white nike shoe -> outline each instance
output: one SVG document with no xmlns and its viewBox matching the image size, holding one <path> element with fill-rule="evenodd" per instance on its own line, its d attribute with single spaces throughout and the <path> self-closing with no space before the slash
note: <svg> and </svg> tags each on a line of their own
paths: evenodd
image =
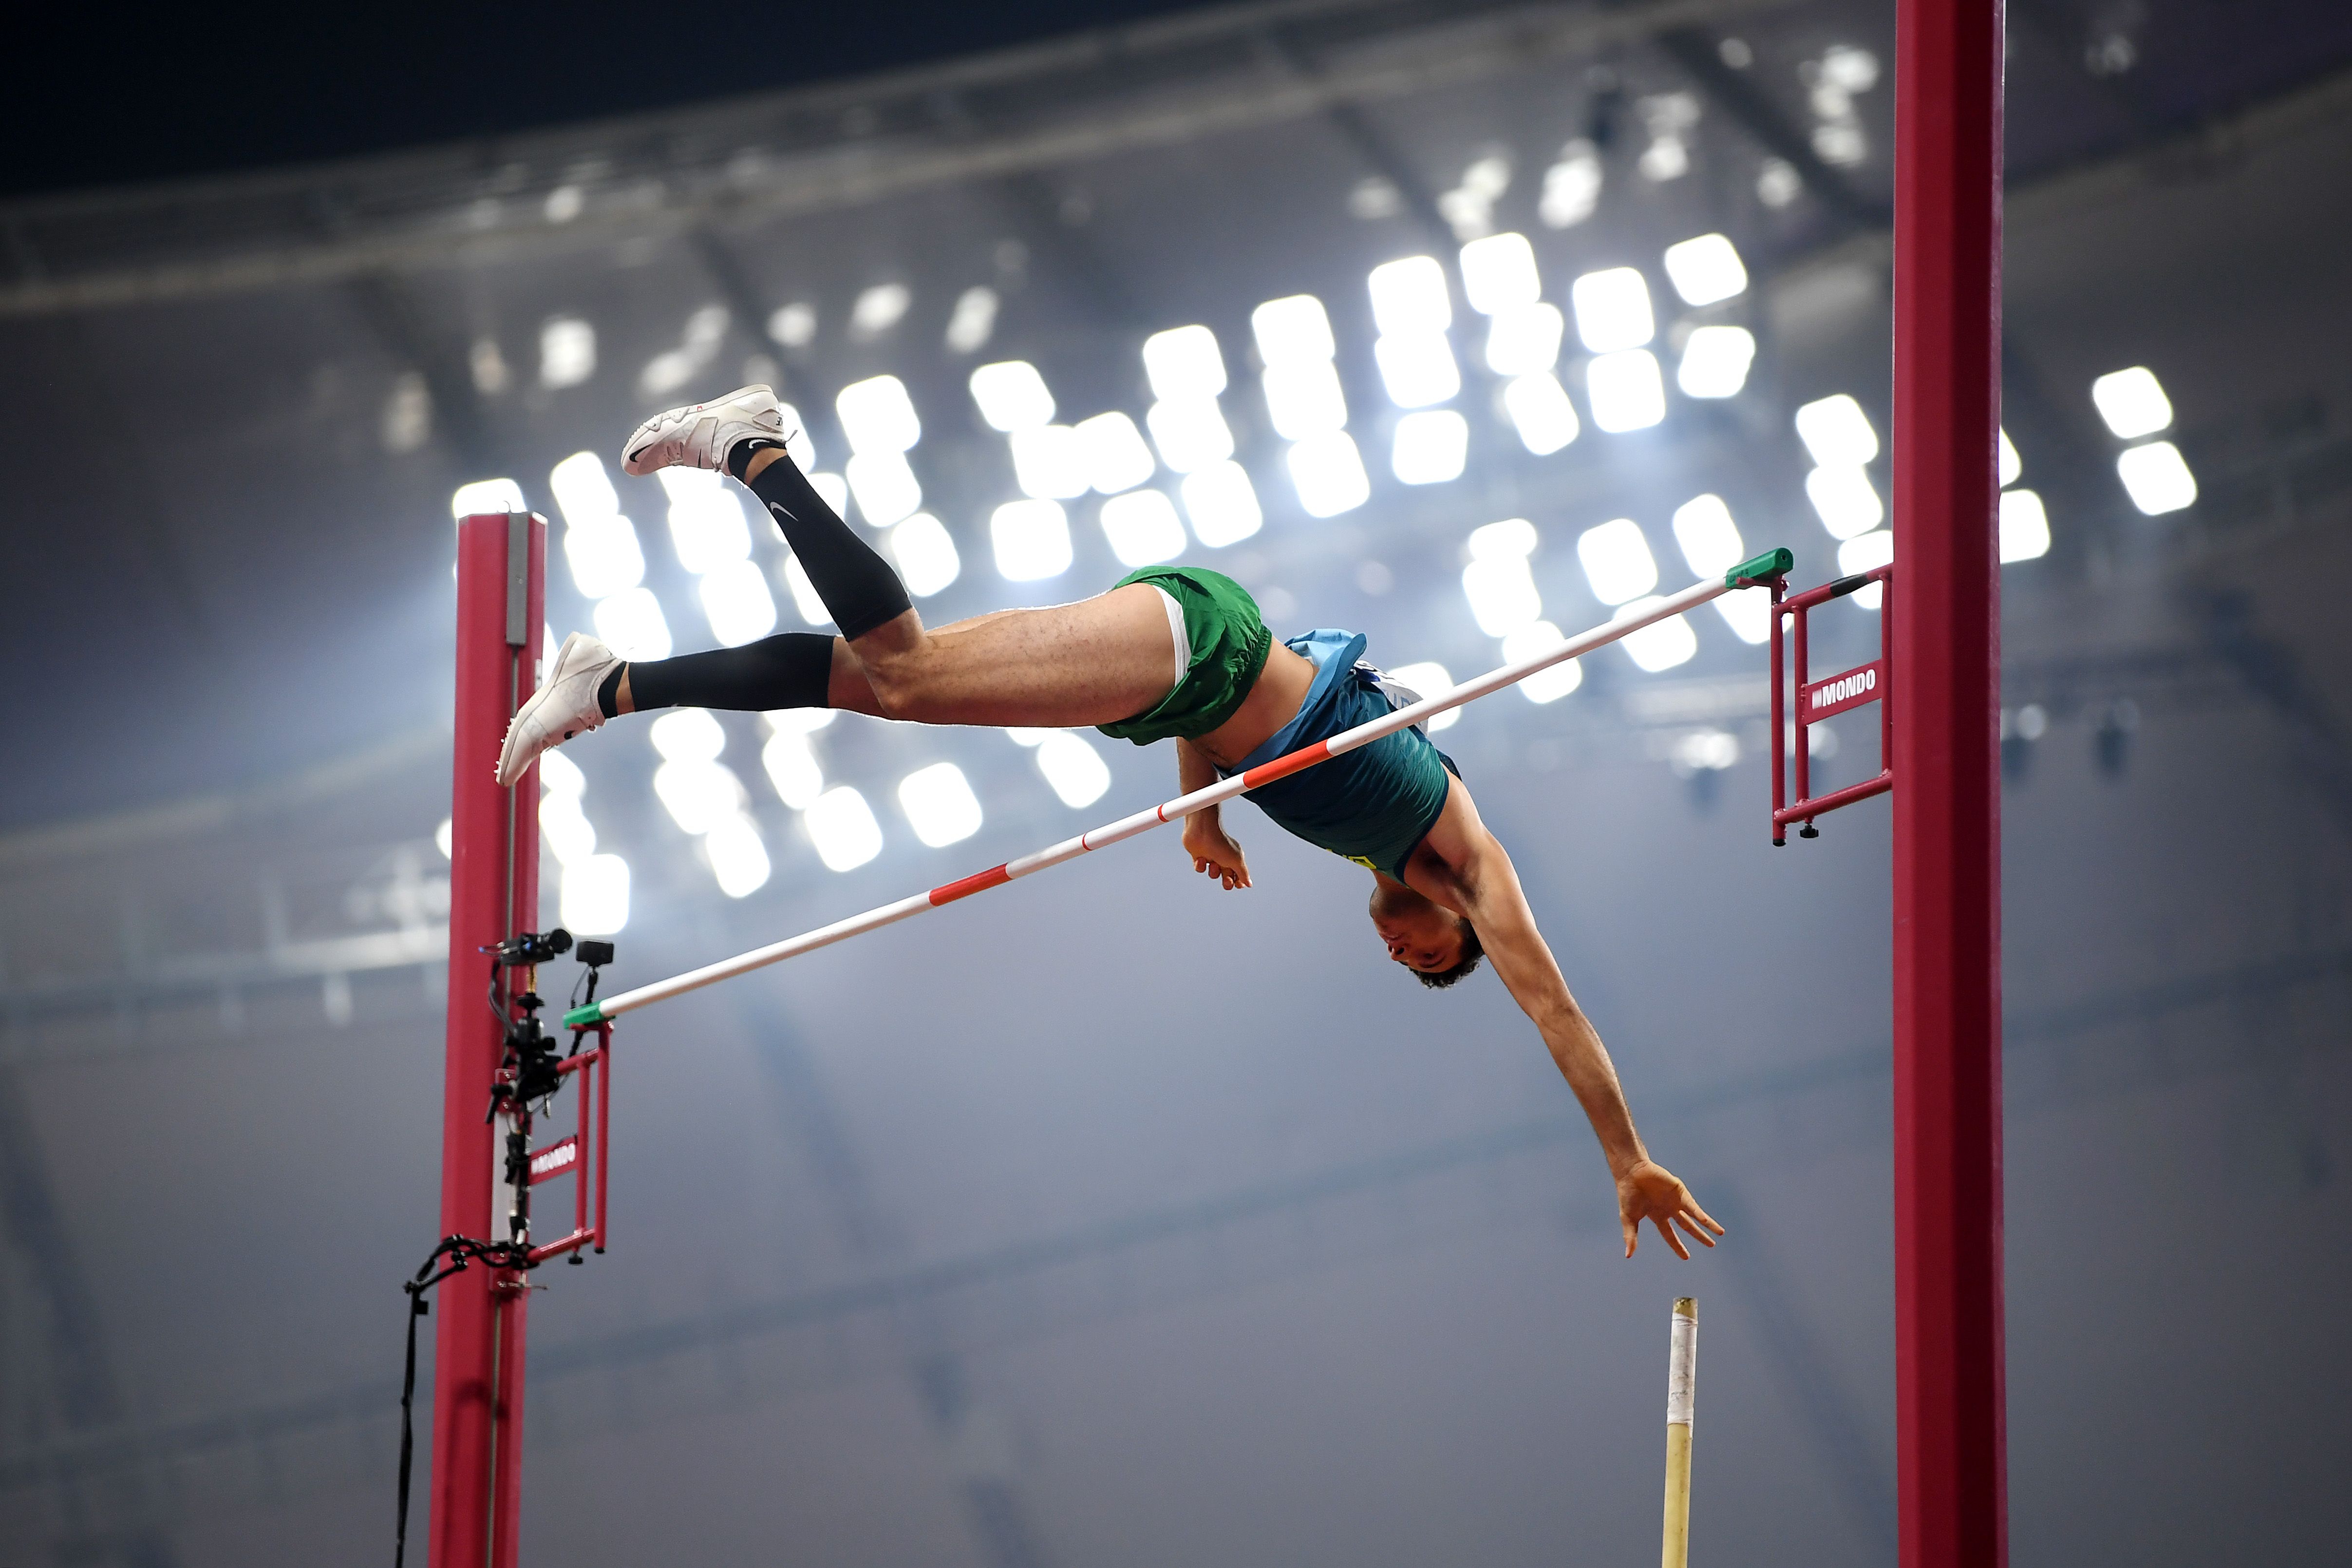
<svg viewBox="0 0 2352 1568">
<path fill-rule="evenodd" d="M 501 787 L 512 787 L 540 754 L 581 733 L 600 727 L 605 721 L 597 703 L 597 690 L 621 661 L 604 643 L 576 631 L 566 637 L 543 684 L 516 713 L 507 731 L 498 766 L 498 781 Z"/>
<path fill-rule="evenodd" d="M 781 408 L 770 385 L 757 384 L 736 390 L 719 399 L 667 411 L 644 422 L 625 443 L 623 468 L 630 475 L 646 475 L 668 467 L 688 467 L 724 472 L 727 457 L 737 442 L 761 436 L 782 443 L 786 437 Z"/>
</svg>

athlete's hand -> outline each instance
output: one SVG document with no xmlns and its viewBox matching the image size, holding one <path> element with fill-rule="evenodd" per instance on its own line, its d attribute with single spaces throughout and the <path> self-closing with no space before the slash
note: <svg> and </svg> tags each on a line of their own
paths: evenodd
<svg viewBox="0 0 2352 1568">
<path fill-rule="evenodd" d="M 1725 1228 L 1706 1214 L 1684 1183 L 1654 1162 L 1643 1161 L 1631 1167 L 1616 1181 L 1626 1258 L 1634 1256 L 1641 1225 L 1645 1219 L 1652 1223 L 1678 1257 L 1686 1260 L 1691 1255 L 1675 1228 L 1675 1225 L 1706 1247 L 1716 1245 L 1707 1231 L 1723 1236 Z"/>
<path fill-rule="evenodd" d="M 1219 880 L 1226 890 L 1252 886 L 1244 851 L 1206 811 L 1187 818 L 1183 833 L 1183 847 L 1192 859 L 1195 871 Z"/>
</svg>

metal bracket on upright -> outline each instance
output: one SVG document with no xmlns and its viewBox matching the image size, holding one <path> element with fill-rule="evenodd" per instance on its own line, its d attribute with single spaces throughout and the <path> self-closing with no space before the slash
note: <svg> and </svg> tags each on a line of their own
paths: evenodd
<svg viewBox="0 0 2352 1568">
<path fill-rule="evenodd" d="M 1783 584 L 1774 583 L 1770 638 L 1769 696 L 1772 735 L 1772 844 L 1784 846 L 1787 825 L 1801 822 L 1800 837 L 1819 837 L 1816 816 L 1893 789 L 1893 567 L 1890 563 L 1794 595 L 1785 595 Z M 1812 608 L 1874 584 L 1885 584 L 1880 614 L 1881 650 L 1877 659 L 1816 682 L 1809 679 L 1807 615 Z M 1873 700 L 1881 703 L 1881 769 L 1876 777 L 1817 796 L 1811 795 L 1809 726 Z M 1784 637 L 1791 644 L 1796 713 L 1792 725 L 1785 712 Z M 1793 763 L 1795 800 L 1788 799 L 1788 771 Z"/>
</svg>

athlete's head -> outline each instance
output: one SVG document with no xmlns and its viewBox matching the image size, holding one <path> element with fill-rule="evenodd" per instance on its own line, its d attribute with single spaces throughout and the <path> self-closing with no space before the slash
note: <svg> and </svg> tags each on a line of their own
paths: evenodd
<svg viewBox="0 0 2352 1568">
<path fill-rule="evenodd" d="M 1382 876 L 1377 879 L 1370 907 L 1370 917 L 1392 960 L 1411 969 L 1424 986 L 1446 988 L 1475 969 L 1484 951 L 1470 922 L 1402 883 Z"/>
</svg>

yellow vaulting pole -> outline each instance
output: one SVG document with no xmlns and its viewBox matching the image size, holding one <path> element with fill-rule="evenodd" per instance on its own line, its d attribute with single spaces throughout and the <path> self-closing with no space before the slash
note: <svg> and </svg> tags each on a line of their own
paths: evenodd
<svg viewBox="0 0 2352 1568">
<path fill-rule="evenodd" d="M 1671 1318 L 1662 1568 L 1686 1568 L 1687 1559 L 1692 1436 L 1695 1394 L 1696 1309 L 1695 1298 L 1676 1299 Z"/>
</svg>

